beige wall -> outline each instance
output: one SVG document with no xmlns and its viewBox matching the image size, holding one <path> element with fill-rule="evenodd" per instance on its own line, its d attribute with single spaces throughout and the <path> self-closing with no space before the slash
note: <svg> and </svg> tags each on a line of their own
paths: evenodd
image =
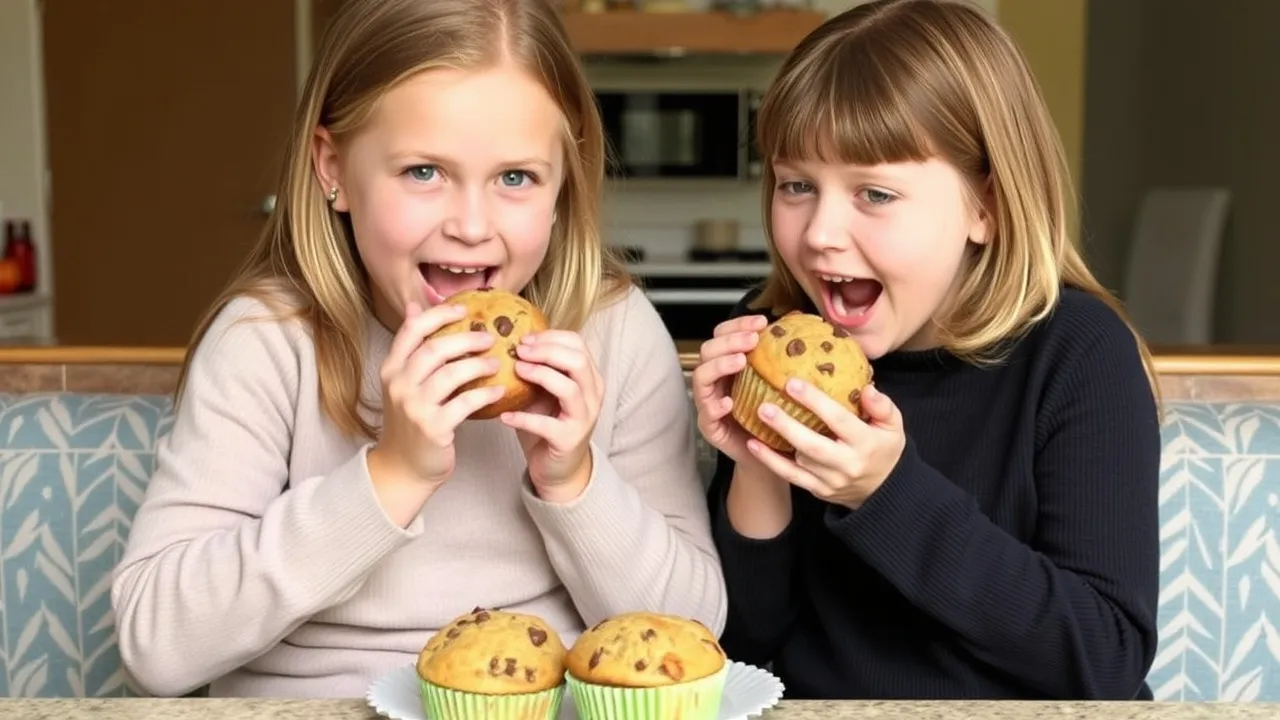
<svg viewBox="0 0 1280 720">
<path fill-rule="evenodd" d="M 1078 191 L 1080 187 L 1084 126 L 1086 30 L 1088 7 L 1088 0 L 1000 0 L 998 19 L 1017 42 L 1028 60 L 1061 136 L 1072 176 Z"/>
</svg>

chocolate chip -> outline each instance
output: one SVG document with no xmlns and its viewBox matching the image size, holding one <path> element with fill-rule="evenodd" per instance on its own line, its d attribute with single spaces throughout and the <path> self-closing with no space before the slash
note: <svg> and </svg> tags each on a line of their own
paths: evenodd
<svg viewBox="0 0 1280 720">
<path fill-rule="evenodd" d="M 820 346 L 823 351 L 827 353 L 831 353 L 834 347 L 833 344 L 829 341 L 823 341 Z"/>
<path fill-rule="evenodd" d="M 454 627 L 449 629 L 446 634 L 446 637 L 450 639 L 454 639 L 458 637 L 461 632 L 458 627 Z"/>
<path fill-rule="evenodd" d="M 529 667 L 524 667 L 526 682 L 531 683 L 535 682 L 536 676 L 536 669 Z"/>
<path fill-rule="evenodd" d="M 647 663 L 644 659 L 640 659 L 635 662 L 634 667 L 636 671 L 644 671 L 647 667 Z"/>
<path fill-rule="evenodd" d="M 604 652 L 604 648 L 597 648 L 590 657 L 588 665 L 589 669 L 595 669 L 599 664 Z"/>
<path fill-rule="evenodd" d="M 539 647 L 547 641 L 548 637 L 547 632 L 536 627 L 528 627 L 528 634 L 531 642 L 535 647 Z"/>
<path fill-rule="evenodd" d="M 494 321 L 494 326 L 496 330 L 502 337 L 508 337 L 514 328 L 514 323 L 508 316 L 498 316 Z"/>
<path fill-rule="evenodd" d="M 484 610 L 480 606 L 476 606 L 471 612 L 472 615 L 477 614 L 482 612 Z"/>
<path fill-rule="evenodd" d="M 490 675 L 495 676 L 499 675 L 500 663 L 500 659 L 496 656 L 490 658 L 488 669 Z"/>
<path fill-rule="evenodd" d="M 770 333 L 775 337 L 779 338 L 785 336 L 786 330 L 782 327 L 778 325 L 773 325 L 770 329 Z"/>
<path fill-rule="evenodd" d="M 848 338 L 849 334 L 844 329 L 837 327 L 833 327 L 833 336 L 839 338 Z"/>
<path fill-rule="evenodd" d="M 682 680 L 685 674 L 683 666 L 679 658 L 672 653 L 668 653 L 663 656 L 660 668 L 660 672 L 668 676 L 673 680 L 678 682 Z"/>
<path fill-rule="evenodd" d="M 515 345 L 509 345 L 507 349 L 507 353 L 510 357 L 514 359 L 518 359 L 517 349 Z"/>
<path fill-rule="evenodd" d="M 797 338 L 790 341 L 785 348 L 786 355 L 790 357 L 795 357 L 801 355 L 805 352 L 806 348 L 805 344 L 802 340 Z"/>
<path fill-rule="evenodd" d="M 488 612 L 483 610 L 478 612 L 475 616 L 475 620 L 476 624 L 481 624 L 489 620 L 491 616 Z"/>
<path fill-rule="evenodd" d="M 503 672 L 509 677 L 514 677 L 517 671 L 517 659 L 509 657 L 505 659 L 506 665 Z"/>
<path fill-rule="evenodd" d="M 641 639 L 647 642 L 655 638 L 656 638 L 657 634 L 655 630 L 651 628 L 644 631 L 641 635 Z"/>
<path fill-rule="evenodd" d="M 470 324 L 470 330 L 476 332 L 482 332 L 486 330 L 485 324 L 481 321 L 472 321 Z"/>
<path fill-rule="evenodd" d="M 819 373 L 829 376 L 834 375 L 835 367 L 833 363 L 822 363 L 817 365 L 816 369 L 817 369 Z"/>
<path fill-rule="evenodd" d="M 859 406 L 860 398 L 861 394 L 860 390 L 856 389 L 851 391 L 848 397 L 849 401 L 855 408 Z"/>
</svg>

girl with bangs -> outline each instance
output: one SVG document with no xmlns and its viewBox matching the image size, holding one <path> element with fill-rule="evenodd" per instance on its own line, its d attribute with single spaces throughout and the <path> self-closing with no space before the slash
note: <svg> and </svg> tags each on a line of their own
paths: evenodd
<svg viewBox="0 0 1280 720">
<path fill-rule="evenodd" d="M 758 139 L 766 165 L 763 196 L 774 272 L 703 345 L 693 384 L 700 430 L 720 454 L 708 500 L 730 597 L 723 643 L 732 658 L 772 666 L 794 698 L 1151 698 L 1145 679 L 1157 646 L 1159 421 L 1150 355 L 1115 300 L 1093 277 L 1067 235 L 1070 187 L 1059 139 L 1025 62 L 1010 38 L 975 7 L 945 0 L 878 0 L 833 17 L 802 42 L 787 59 L 759 109 Z M 795 379 L 785 390 L 829 425 L 834 437 L 819 436 L 766 403 L 759 416 L 797 449 L 784 457 L 748 436 L 731 418 L 730 384 L 768 321 L 794 310 L 817 313 L 855 337 L 873 364 L 875 383 L 860 397 L 866 421 Z"/>
<path fill-rule="evenodd" d="M 122 661 L 139 684 L 152 694 L 179 695 L 211 682 L 210 695 L 362 697 L 371 679 L 413 662 L 429 637 L 448 621 L 478 606 L 539 615 L 571 643 L 583 628 L 625 611 L 646 610 L 695 618 L 717 632 L 724 626 L 725 593 L 696 466 L 692 412 L 674 344 L 654 309 L 603 247 L 597 226 L 605 146 L 592 94 L 553 5 L 545 0 L 352 0 L 343 5 L 319 51 L 294 127 L 276 209 L 264 236 L 194 337 L 169 434 L 165 437 L 111 588 Z M 501 396 L 491 388 L 457 392 L 464 383 L 496 372 L 490 358 L 474 355 L 495 341 L 484 331 L 423 340 L 463 314 L 447 297 L 482 285 L 521 293 L 545 312 L 552 328 L 519 344 L 516 374 L 547 391 L 542 406 L 487 421 L 464 419 Z"/>
</svg>

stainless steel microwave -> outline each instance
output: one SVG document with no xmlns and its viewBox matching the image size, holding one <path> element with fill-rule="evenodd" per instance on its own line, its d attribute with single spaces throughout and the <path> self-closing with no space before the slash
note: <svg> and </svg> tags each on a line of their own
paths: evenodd
<svg viewBox="0 0 1280 720">
<path fill-rule="evenodd" d="M 760 177 L 760 162 L 752 133 L 760 93 L 748 90 L 596 90 L 595 95 L 602 117 L 610 159 L 609 172 L 610 177 L 641 178 L 673 178 L 748 179 Z"/>
</svg>

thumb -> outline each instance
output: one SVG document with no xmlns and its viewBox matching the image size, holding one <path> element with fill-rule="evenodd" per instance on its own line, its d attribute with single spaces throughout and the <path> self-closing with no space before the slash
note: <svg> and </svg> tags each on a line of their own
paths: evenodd
<svg viewBox="0 0 1280 720">
<path fill-rule="evenodd" d="M 888 396 L 878 390 L 875 385 L 869 385 L 864 390 L 861 398 L 863 407 L 867 413 L 870 421 L 876 425 L 894 428 L 901 426 L 901 415 L 896 406 Z"/>
</svg>

